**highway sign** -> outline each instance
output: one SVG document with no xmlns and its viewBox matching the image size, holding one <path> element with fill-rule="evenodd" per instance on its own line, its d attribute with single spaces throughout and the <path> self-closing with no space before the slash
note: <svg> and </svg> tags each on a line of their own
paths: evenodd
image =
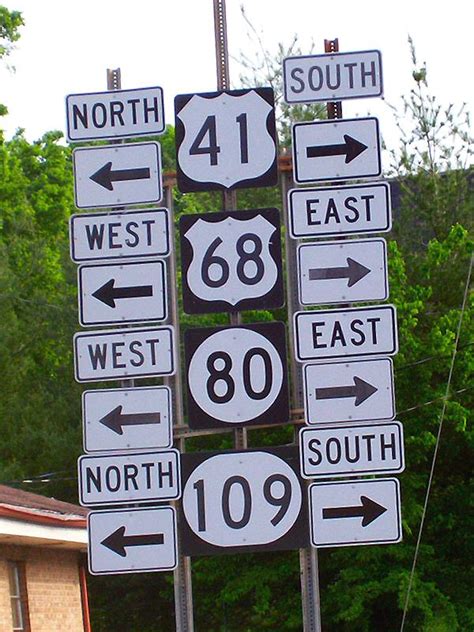
<svg viewBox="0 0 474 632">
<path fill-rule="evenodd" d="M 186 454 L 182 456 L 183 479 L 182 520 L 180 520 L 183 555 L 194 555 L 244 552 L 260 550 L 279 550 L 296 549 L 308 546 L 307 531 L 306 495 L 298 470 L 298 451 L 296 447 L 280 447 L 227 452 Z"/>
<path fill-rule="evenodd" d="M 112 207 L 152 203 L 159 202 L 162 197 L 161 168 L 161 153 L 159 144 L 154 142 L 76 148 L 73 152 L 73 161 L 75 192 L 75 203 L 78 208 L 89 208 Z"/>
<path fill-rule="evenodd" d="M 97 389 L 86 391 L 82 395 L 83 429 L 84 448 L 86 453 L 168 448 L 173 446 L 171 392 L 167 386 L 154 386 L 152 387 L 142 387 L 107 389 Z"/>
<path fill-rule="evenodd" d="M 402 538 L 399 480 L 390 479 L 357 480 L 329 483 L 312 483 L 309 488 L 311 539 L 312 545 L 319 548 L 358 545 L 398 543 Z"/>
<path fill-rule="evenodd" d="M 185 351 L 188 392 L 188 406 L 189 424 L 191 428 L 237 427 L 247 425 L 279 423 L 289 421 L 289 411 L 286 354 L 285 325 L 279 322 L 212 328 L 188 329 L 185 333 Z"/>
<path fill-rule="evenodd" d="M 331 422 L 378 420 L 392 420 L 395 416 L 395 407 L 393 365 L 391 358 L 381 358 L 379 359 L 364 359 L 339 362 L 305 364 L 303 368 L 305 401 L 305 419 L 309 425 Z"/>
<path fill-rule="evenodd" d="M 183 192 L 252 187 L 272 186 L 277 184 L 277 159 L 274 97 L 272 88 L 256 88 L 241 90 L 230 90 L 208 93 L 179 95 L 175 97 L 175 115 L 177 162 L 177 187 Z"/>
<path fill-rule="evenodd" d="M 298 312 L 294 315 L 295 349 L 296 359 L 301 362 L 330 358 L 348 358 L 357 356 L 390 355 L 396 354 L 398 350 L 398 342 L 396 320 L 396 308 L 392 305 L 379 305 L 371 307 L 347 308 L 325 310 Z"/>
<path fill-rule="evenodd" d="M 152 321 L 161 321 L 167 319 L 167 294 L 166 263 L 162 260 L 134 262 L 129 261 L 104 265 L 100 263 L 83 265 L 78 268 L 78 285 L 79 321 L 82 326 L 105 325 L 111 323 L 132 323 Z"/>
<path fill-rule="evenodd" d="M 150 136 L 164 133 L 165 127 L 163 104 L 163 90 L 159 87 L 150 87 L 138 89 L 76 94 L 71 94 L 66 97 L 67 125 L 67 137 L 69 141 L 75 142 L 89 140 L 136 137 L 146 135 Z"/>
<path fill-rule="evenodd" d="M 404 455 L 403 428 L 401 423 L 397 421 L 387 423 L 339 424 L 315 428 L 305 428 L 300 431 L 300 455 L 301 473 L 303 477 L 308 479 L 327 478 L 335 478 L 368 474 L 381 474 L 398 473 L 404 470 Z"/>
<path fill-rule="evenodd" d="M 78 463 L 79 483 L 79 500 L 81 505 L 88 506 L 125 504 L 140 502 L 149 502 L 178 499 L 181 494 L 179 452 L 173 448 L 165 451 L 94 456 L 87 455 L 79 457 Z"/>
<path fill-rule="evenodd" d="M 321 181 L 357 179 L 378 177 L 382 174 L 379 128 L 377 119 L 371 117 L 354 119 L 334 120 L 294 123 L 292 128 L 293 146 L 293 163 L 294 179 L 296 183 L 305 183 Z"/>
<path fill-rule="evenodd" d="M 93 575 L 116 574 L 173 570 L 177 565 L 178 554 L 177 543 L 176 513 L 173 507 L 165 506 L 139 509 L 94 511 L 88 514 L 88 536 L 89 540 L 88 553 L 89 570 Z"/>
<path fill-rule="evenodd" d="M 116 380 L 164 375 L 173 375 L 175 371 L 174 330 L 170 325 L 161 327 L 105 330 L 74 334 L 74 343 L 75 379 L 80 382 Z"/>
<path fill-rule="evenodd" d="M 372 184 L 330 187 L 293 189 L 289 191 L 288 198 L 290 236 L 295 239 L 370 233 L 388 232 L 391 228 L 391 209 L 390 188 L 388 183 L 381 182 Z"/>
<path fill-rule="evenodd" d="M 181 216 L 180 222 L 184 312 L 189 313 L 203 313 L 219 311 L 238 311 L 246 309 L 269 309 L 282 306 L 284 302 L 279 215 L 277 208 Z"/>
<path fill-rule="evenodd" d="M 297 248 L 299 301 L 303 305 L 320 305 L 336 303 L 348 303 L 387 299 L 389 293 L 388 282 L 386 243 L 384 239 L 364 239 L 340 241 L 305 243 Z"/>
<path fill-rule="evenodd" d="M 71 257 L 74 262 L 79 263 L 98 260 L 136 258 L 167 257 L 170 251 L 169 211 L 165 208 L 124 212 L 92 213 L 75 214 L 70 219 L 70 239 Z"/>
<path fill-rule="evenodd" d="M 288 103 L 306 103 L 328 101 L 338 101 L 346 99 L 383 96 L 381 53 L 377 50 L 362 51 L 291 57 L 283 60 L 284 99 Z"/>
</svg>

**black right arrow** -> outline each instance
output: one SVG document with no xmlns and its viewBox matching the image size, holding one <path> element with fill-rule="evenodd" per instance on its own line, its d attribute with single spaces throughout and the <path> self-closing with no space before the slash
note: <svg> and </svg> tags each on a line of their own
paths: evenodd
<svg viewBox="0 0 474 632">
<path fill-rule="evenodd" d="M 345 507 L 327 508 L 322 508 L 322 515 L 323 519 L 334 519 L 358 517 L 362 517 L 362 527 L 368 526 L 371 523 L 381 515 L 387 511 L 387 509 L 376 502 L 364 496 L 360 496 L 361 505 Z"/>
<path fill-rule="evenodd" d="M 161 423 L 161 417 L 160 413 L 138 413 L 122 414 L 122 405 L 119 405 L 98 421 L 121 436 L 123 433 L 123 426 L 149 424 L 157 424 Z"/>
<path fill-rule="evenodd" d="M 323 280 L 342 279 L 347 278 L 348 280 L 347 286 L 350 288 L 372 271 L 371 270 L 349 257 L 346 258 L 347 266 L 330 268 L 317 268 L 309 269 L 309 280 Z"/>
<path fill-rule="evenodd" d="M 142 168 L 135 168 L 119 170 L 112 170 L 112 161 L 108 162 L 89 178 L 101 186 L 109 190 L 113 191 L 113 182 L 122 181 L 128 181 L 142 179 L 151 179 L 150 170 L 148 167 Z"/>
<path fill-rule="evenodd" d="M 92 296 L 110 307 L 115 308 L 115 302 L 117 299 L 146 297 L 153 296 L 153 286 L 151 285 L 115 287 L 115 279 L 112 278 L 94 292 L 93 291 Z"/>
<path fill-rule="evenodd" d="M 164 543 L 164 534 L 162 533 L 135 535 L 125 535 L 125 526 L 121 526 L 115 531 L 104 539 L 104 540 L 100 543 L 122 557 L 126 557 L 127 554 L 126 547 L 135 546 L 140 546 L 159 545 Z"/>
<path fill-rule="evenodd" d="M 340 386 L 320 388 L 316 388 L 315 391 L 316 399 L 334 399 L 355 397 L 355 406 L 358 406 L 375 393 L 378 389 L 369 383 L 354 375 L 353 380 L 355 385 L 349 386 Z"/>
<path fill-rule="evenodd" d="M 369 147 L 349 135 L 343 134 L 345 143 L 320 146 L 311 146 L 306 149 L 307 158 L 324 157 L 340 155 L 345 155 L 345 163 L 347 164 L 353 160 Z"/>
</svg>

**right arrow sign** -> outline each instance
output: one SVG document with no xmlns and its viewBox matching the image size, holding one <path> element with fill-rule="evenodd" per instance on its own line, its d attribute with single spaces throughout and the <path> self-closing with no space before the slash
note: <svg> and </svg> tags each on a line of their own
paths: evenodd
<svg viewBox="0 0 474 632">
<path fill-rule="evenodd" d="M 304 305 L 315 305 L 376 300 L 384 300 L 388 298 L 388 285 L 386 243 L 384 239 L 363 239 L 356 240 L 307 243 L 298 247 L 298 274 L 300 303 Z"/>
<path fill-rule="evenodd" d="M 295 123 L 292 128 L 293 142 L 293 158 L 294 180 L 298 183 L 377 177 L 381 175 L 381 163 L 380 140 L 378 122 L 376 118 L 369 117 L 365 118 Z"/>
<path fill-rule="evenodd" d="M 311 540 L 314 547 L 326 547 L 394 543 L 398 542 L 402 539 L 399 482 L 395 479 L 378 479 L 374 480 L 356 480 L 334 483 L 314 483 L 309 488 L 311 527 Z"/>
</svg>

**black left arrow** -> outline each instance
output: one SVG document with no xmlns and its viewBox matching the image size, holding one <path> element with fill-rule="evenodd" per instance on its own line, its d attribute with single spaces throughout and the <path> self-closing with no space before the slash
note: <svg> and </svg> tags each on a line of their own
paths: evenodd
<svg viewBox="0 0 474 632">
<path fill-rule="evenodd" d="M 345 164 L 349 163 L 357 157 L 368 148 L 368 146 L 350 136 L 351 135 L 343 134 L 345 143 L 319 146 L 311 146 L 306 149 L 307 158 L 327 157 L 339 155 L 345 155 Z"/>
<path fill-rule="evenodd" d="M 104 539 L 101 543 L 103 545 L 122 557 L 126 557 L 127 555 L 126 547 L 141 546 L 160 545 L 164 543 L 164 534 L 160 533 L 135 535 L 125 535 L 125 526 L 121 526 L 115 531 Z"/>
<path fill-rule="evenodd" d="M 115 279 L 112 278 L 92 294 L 92 296 L 110 307 L 115 308 L 115 299 L 134 298 L 153 296 L 153 286 L 149 285 L 135 286 L 115 287 Z"/>
<path fill-rule="evenodd" d="M 347 518 L 362 517 L 362 527 L 367 526 L 388 510 L 386 508 L 374 501 L 362 495 L 360 498 L 361 505 L 331 508 L 322 508 L 322 515 L 323 519 L 342 519 Z"/>
<path fill-rule="evenodd" d="M 101 186 L 109 190 L 113 190 L 113 182 L 137 180 L 142 179 L 151 179 L 150 170 L 148 167 L 117 170 L 112 170 L 112 161 L 108 162 L 89 178 Z"/>
<path fill-rule="evenodd" d="M 99 420 L 99 422 L 113 431 L 120 435 L 123 435 L 123 426 L 132 426 L 148 424 L 157 424 L 161 423 L 161 414 L 156 412 L 148 413 L 134 413 L 122 414 L 122 405 L 119 405 Z"/>
</svg>

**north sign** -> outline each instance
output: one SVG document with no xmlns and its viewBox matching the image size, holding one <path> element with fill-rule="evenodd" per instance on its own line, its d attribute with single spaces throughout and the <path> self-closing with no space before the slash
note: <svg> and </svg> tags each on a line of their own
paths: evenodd
<svg viewBox="0 0 474 632">
<path fill-rule="evenodd" d="M 151 136 L 163 133 L 165 128 L 162 87 L 150 87 L 141 89 L 123 90 L 116 90 L 105 92 L 71 94 L 66 97 L 67 125 L 67 139 L 72 142 L 79 142 L 89 140 L 128 138 L 147 135 Z"/>
<path fill-rule="evenodd" d="M 70 249 L 72 261 L 78 263 L 101 260 L 115 259 L 167 257 L 170 253 L 169 211 L 165 208 L 154 209 L 123 212 L 83 213 L 73 215 L 70 219 Z"/>
<path fill-rule="evenodd" d="M 382 239 L 364 239 L 341 241 L 306 243 L 297 247 L 299 301 L 303 305 L 321 305 L 337 303 L 348 303 L 387 299 L 389 293 L 387 263 L 386 242 Z"/>
<path fill-rule="evenodd" d="M 188 329 L 185 333 L 185 351 L 188 392 L 188 406 L 189 424 L 191 428 L 208 428 L 239 427 L 247 425 L 281 423 L 289 420 L 285 325 L 280 322 L 271 322 L 227 327 Z"/>
<path fill-rule="evenodd" d="M 256 88 L 243 90 L 230 90 L 208 93 L 179 95 L 175 97 L 175 116 L 178 189 L 183 192 L 269 186 L 277 184 L 277 157 L 274 97 L 272 88 Z"/>
<path fill-rule="evenodd" d="M 178 499 L 181 494 L 180 467 L 180 453 L 174 449 L 164 451 L 94 456 L 87 455 L 79 457 L 78 463 L 79 485 L 79 500 L 81 505 L 88 506 L 125 504 L 140 502 L 151 502 Z"/>
<path fill-rule="evenodd" d="M 88 208 L 115 207 L 159 202 L 162 197 L 161 150 L 159 144 L 155 142 L 147 142 L 79 148 L 73 151 L 73 161 L 75 193 L 75 203 L 78 208 Z"/>
<path fill-rule="evenodd" d="M 292 128 L 293 150 L 293 169 L 295 182 L 300 184 L 321 181 L 342 180 L 379 177 L 382 172 L 379 128 L 377 119 L 372 117 L 353 119 L 331 120 L 295 123 Z"/>
<path fill-rule="evenodd" d="M 388 423 L 372 423 L 327 425 L 317 428 L 305 428 L 301 430 L 299 436 L 301 473 L 303 477 L 308 479 L 327 478 L 336 478 L 352 476 L 396 473 L 402 472 L 404 468 L 403 426 L 398 420 Z"/>
<path fill-rule="evenodd" d="M 400 487 L 398 479 L 361 480 L 327 483 L 312 483 L 309 488 L 311 539 L 312 545 L 318 548 L 376 544 L 387 544 L 400 542 L 402 537 L 400 498 Z"/>
<path fill-rule="evenodd" d="M 311 425 L 318 425 L 322 423 L 351 421 L 355 422 L 371 420 L 392 420 L 395 416 L 395 407 L 393 363 L 389 357 L 378 359 L 364 359 L 325 363 L 307 363 L 303 368 L 305 421 Z"/>
<path fill-rule="evenodd" d="M 298 469 L 298 451 L 296 447 L 279 447 L 226 452 L 186 454 L 182 456 L 183 484 L 181 531 L 183 555 L 194 555 L 296 549 L 307 546 L 307 522 L 306 495 Z"/>
<path fill-rule="evenodd" d="M 78 382 L 88 382 L 127 379 L 142 377 L 165 376 L 173 375 L 175 371 L 174 331 L 171 326 L 94 331 L 89 333 L 77 333 L 74 337 L 74 349 L 75 377 Z"/>
<path fill-rule="evenodd" d="M 290 236 L 294 239 L 388 232 L 391 228 L 391 207 L 390 188 L 388 183 L 383 182 L 364 185 L 312 188 L 291 189 L 288 194 L 289 226 Z"/>
<path fill-rule="evenodd" d="M 283 60 L 284 99 L 288 103 L 303 103 L 337 101 L 356 98 L 378 97 L 383 95 L 381 52 L 376 50 L 291 57 Z"/>
<path fill-rule="evenodd" d="M 221 311 L 238 311 L 246 309 L 269 309 L 283 306 L 284 300 L 279 213 L 277 209 L 246 210 L 181 216 L 180 223 L 183 288 L 183 304 L 185 313 L 203 313 Z"/>
<path fill-rule="evenodd" d="M 294 316 L 295 352 L 297 361 L 304 362 L 311 360 L 345 358 L 349 358 L 361 356 L 374 356 L 395 355 L 398 350 L 398 342 L 396 318 L 396 308 L 392 305 L 380 305 L 371 307 L 351 308 L 298 312 Z"/>
<path fill-rule="evenodd" d="M 117 323 L 134 323 L 165 320 L 167 316 L 167 286 L 166 263 L 162 260 L 138 262 L 127 261 L 118 263 L 81 265 L 78 269 L 78 283 L 79 323 L 84 326 L 103 325 Z"/>
<path fill-rule="evenodd" d="M 141 387 L 105 389 L 97 389 L 85 391 L 82 396 L 83 428 L 83 438 L 84 448 L 87 453 L 170 448 L 173 442 L 172 431 L 172 401 L 170 389 L 166 386 Z"/>
<path fill-rule="evenodd" d="M 164 506 L 151 508 L 93 511 L 88 514 L 88 562 L 90 574 L 99 575 L 162 571 L 169 571 L 176 568 L 178 559 L 176 513 L 173 507 Z"/>
</svg>

